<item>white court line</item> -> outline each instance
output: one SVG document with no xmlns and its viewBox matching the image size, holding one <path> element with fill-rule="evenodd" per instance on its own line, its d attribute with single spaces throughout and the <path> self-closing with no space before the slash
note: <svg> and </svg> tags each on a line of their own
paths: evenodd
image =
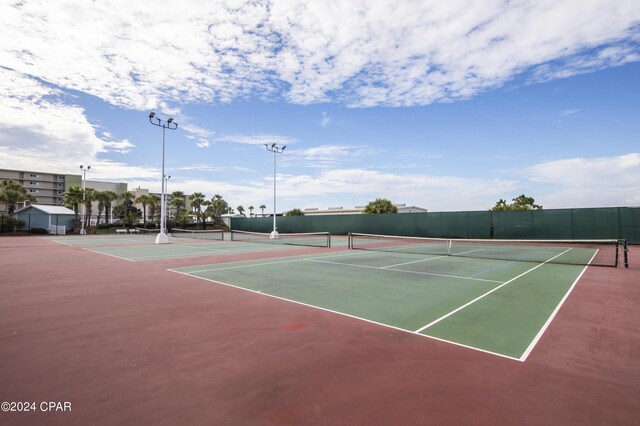
<svg viewBox="0 0 640 426">
<path fill-rule="evenodd" d="M 504 283 L 501 281 L 491 280 L 461 276 L 451 275 L 432 273 L 417 271 L 412 271 L 400 269 L 396 269 L 388 267 L 379 267 L 364 265 L 349 264 L 345 263 L 337 262 L 330 262 L 314 259 L 304 259 L 311 262 L 324 263 L 328 264 L 341 265 L 351 267 L 355 267 L 371 269 L 387 271 L 392 271 L 413 274 L 421 275 L 438 276 L 442 277 L 459 279 L 477 281 L 497 283 Z"/>
<path fill-rule="evenodd" d="M 408 262 L 407 262 L 381 267 L 381 269 L 392 268 L 400 266 L 404 266 L 404 265 L 428 261 L 449 257 L 445 255 L 442 256 L 439 256 L 431 258 L 416 260 Z"/>
<path fill-rule="evenodd" d="M 104 252 L 97 251 L 94 249 L 87 248 L 83 248 L 83 250 L 89 251 L 95 253 L 109 256 L 123 260 L 134 262 L 134 260 L 107 253 L 102 253 Z"/>
<path fill-rule="evenodd" d="M 276 259 L 281 259 L 280 257 L 272 258 L 266 260 L 273 260 L 265 262 L 246 264 L 249 262 L 255 262 L 255 260 L 250 260 L 234 262 L 230 262 L 230 264 L 237 265 L 221 268 L 212 268 L 209 266 L 217 266 L 215 265 L 202 265 L 202 267 L 209 267 L 205 269 L 193 271 L 189 271 L 188 273 L 196 273 L 207 272 L 231 269 L 237 269 L 245 267 L 250 267 L 274 264 L 295 262 L 299 261 L 312 260 L 308 255 L 299 255 L 297 256 L 291 257 L 284 261 L 273 261 Z M 355 255 L 360 253 L 342 252 L 341 253 L 329 255 L 323 254 L 318 254 L 317 257 L 325 258 Z M 178 273 L 182 271 L 174 271 Z M 243 263 L 240 265 L 237 263 Z"/>
<path fill-rule="evenodd" d="M 386 324 L 334 310 L 274 295 L 257 290 L 254 290 L 239 286 L 222 282 L 207 278 L 179 271 L 172 269 L 168 269 L 168 271 L 211 282 L 215 284 L 222 285 L 276 299 L 335 314 L 377 325 L 421 337 L 447 343 L 488 354 L 516 361 L 520 361 L 520 359 L 506 355 L 474 347 L 428 335 L 422 334 L 409 330 Z M 304 261 L 309 259 L 300 259 Z"/>
<path fill-rule="evenodd" d="M 599 251 L 597 249 L 594 254 L 588 263 L 583 269 L 571 286 L 565 295 L 561 300 L 552 313 L 541 329 L 530 344 L 522 355 L 520 360 L 524 362 L 528 357 L 532 351 L 559 311 L 561 307 L 569 296 L 580 279 Z"/>
<path fill-rule="evenodd" d="M 174 272 L 187 274 L 209 272 L 234 269 L 249 268 L 259 266 L 288 263 L 304 261 L 305 259 L 300 258 L 292 259 L 282 261 L 268 262 L 257 263 L 246 265 L 247 264 L 218 268 L 212 268 L 200 270 L 185 272 L 178 271 L 172 270 Z"/>
<path fill-rule="evenodd" d="M 504 283 L 487 292 L 465 304 L 452 311 L 441 317 L 415 331 L 418 333 L 438 323 L 452 315 L 467 307 L 503 287 L 538 268 L 546 264 L 552 260 L 571 250 L 573 248 L 569 248 L 563 252 L 547 260 L 543 263 L 541 263 Z"/>
</svg>

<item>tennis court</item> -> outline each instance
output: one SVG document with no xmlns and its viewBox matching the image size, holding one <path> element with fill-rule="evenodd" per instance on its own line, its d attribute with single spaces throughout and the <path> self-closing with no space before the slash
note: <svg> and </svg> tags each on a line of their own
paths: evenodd
<svg viewBox="0 0 640 426">
<path fill-rule="evenodd" d="M 386 242 L 377 238 L 361 246 L 372 250 L 352 250 L 343 252 L 244 262 L 175 268 L 175 272 L 325 310 L 412 333 L 422 335 L 501 356 L 522 361 L 526 359 L 560 307 L 598 252 L 595 248 L 540 247 L 527 249 L 525 254 L 514 247 L 502 248 L 504 253 L 517 253 L 510 259 L 491 259 L 463 256 L 470 255 L 479 256 L 479 248 L 460 250 L 454 255 L 414 253 L 424 251 L 425 244 Z M 487 257 L 500 257 L 493 246 Z"/>
<path fill-rule="evenodd" d="M 332 239 L 328 233 L 305 233 L 283 234 L 277 239 L 270 239 L 269 234 L 250 232 L 192 231 L 174 230 L 171 235 L 171 244 L 155 244 L 155 233 L 128 234 L 122 235 L 91 235 L 66 237 L 44 237 L 57 243 L 86 249 L 98 253 L 130 261 L 145 261 L 243 253 L 284 250 L 294 247 L 330 247 Z M 343 238 L 334 238 L 332 243 L 338 247 L 347 245 L 347 241 Z"/>
<path fill-rule="evenodd" d="M 67 245 L 37 237 L 1 238 L 0 330 L 2 334 L 2 401 L 71 401 L 74 410 L 66 413 L 2 413 L 10 423 L 102 423 L 209 424 L 636 424 L 638 416 L 637 396 L 640 380 L 637 358 L 640 291 L 637 285 L 640 260 L 633 246 L 628 267 L 587 267 L 576 263 L 612 264 L 613 246 L 546 247 L 533 250 L 520 243 L 500 250 L 472 242 L 431 241 L 425 242 L 356 237 L 347 251 L 345 236 L 332 238 L 331 248 L 290 246 L 264 241 L 247 242 L 225 237 L 224 242 L 174 238 L 169 245 L 158 245 L 139 235 L 98 236 L 98 244 L 70 244 L 77 239 L 94 240 L 95 236 L 56 238 Z M 227 256 L 165 258 L 161 261 L 131 262 L 117 255 L 124 250 L 161 254 L 170 247 L 195 245 L 247 250 Z M 96 252 L 107 248 L 115 250 L 115 257 Z"/>
</svg>

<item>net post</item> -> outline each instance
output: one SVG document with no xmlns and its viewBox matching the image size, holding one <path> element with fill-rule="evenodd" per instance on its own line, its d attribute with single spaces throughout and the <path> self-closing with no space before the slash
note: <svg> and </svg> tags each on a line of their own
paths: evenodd
<svg viewBox="0 0 640 426">
<path fill-rule="evenodd" d="M 352 249 L 353 248 L 352 243 L 352 234 L 350 231 L 348 234 L 348 249 Z"/>
<path fill-rule="evenodd" d="M 624 260 L 625 268 L 629 268 L 628 255 L 628 247 L 626 239 L 624 241 L 623 239 L 623 244 Z"/>
<path fill-rule="evenodd" d="M 331 248 L 331 235 L 330 232 L 327 236 L 327 248 Z"/>
<path fill-rule="evenodd" d="M 621 240 L 617 240 L 615 246 L 615 263 L 614 267 L 618 267 L 619 263 L 619 249 L 621 242 Z"/>
</svg>

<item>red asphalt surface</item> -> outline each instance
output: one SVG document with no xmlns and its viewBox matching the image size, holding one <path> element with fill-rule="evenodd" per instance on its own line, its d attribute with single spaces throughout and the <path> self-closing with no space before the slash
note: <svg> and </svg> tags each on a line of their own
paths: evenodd
<svg viewBox="0 0 640 426">
<path fill-rule="evenodd" d="M 167 271 L 166 268 L 248 259 L 250 254 L 139 262 L 130 262 L 34 237 L 0 237 L 0 402 L 35 403 L 36 412 L 0 412 L 0 424 L 93 425 L 254 425 L 384 425 L 431 424 L 637 425 L 640 419 L 640 246 L 631 246 L 630 269 L 589 267 L 525 363 L 469 349 Z M 70 403 L 71 411 L 41 411 L 41 402 Z M 254 258 L 286 254 L 270 252 L 253 254 Z"/>
</svg>

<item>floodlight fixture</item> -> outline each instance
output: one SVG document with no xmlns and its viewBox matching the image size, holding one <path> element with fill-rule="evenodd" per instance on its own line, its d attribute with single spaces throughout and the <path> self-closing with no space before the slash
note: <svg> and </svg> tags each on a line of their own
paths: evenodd
<svg viewBox="0 0 640 426">
<path fill-rule="evenodd" d="M 169 118 L 167 121 L 167 123 L 171 123 L 175 120 L 173 118 Z"/>
<path fill-rule="evenodd" d="M 155 116 L 155 112 L 152 111 L 151 113 L 150 111 L 149 118 L 153 118 Z"/>
</svg>

